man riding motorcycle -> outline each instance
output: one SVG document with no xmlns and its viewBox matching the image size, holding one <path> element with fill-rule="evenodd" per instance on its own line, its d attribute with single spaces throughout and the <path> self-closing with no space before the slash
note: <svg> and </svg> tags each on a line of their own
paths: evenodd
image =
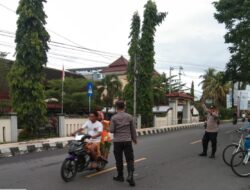
<svg viewBox="0 0 250 190">
<path fill-rule="evenodd" d="M 77 135 L 76 134 L 76 133 L 80 133 L 84 130 L 86 129 L 87 130 L 87 134 L 91 136 L 91 138 L 87 144 L 85 148 L 88 150 L 93 159 L 93 160 L 97 162 L 100 157 L 101 159 L 100 147 L 101 137 L 103 129 L 103 127 L 102 123 L 98 121 L 98 113 L 95 111 L 89 113 L 89 120 L 80 128 L 71 134 L 73 136 Z"/>
</svg>

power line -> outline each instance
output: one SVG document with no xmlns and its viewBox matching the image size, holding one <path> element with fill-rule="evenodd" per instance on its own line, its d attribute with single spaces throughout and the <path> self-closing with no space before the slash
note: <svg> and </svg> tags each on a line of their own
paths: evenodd
<svg viewBox="0 0 250 190">
<path fill-rule="evenodd" d="M 50 44 L 49 45 L 53 46 L 54 47 L 62 48 L 70 50 L 82 52 L 92 54 L 99 55 L 105 58 L 110 60 L 111 59 L 107 57 L 118 57 L 115 55 L 120 55 L 118 54 L 113 53 L 113 56 L 112 53 L 108 52 L 100 51 L 101 50 L 96 50 L 88 48 L 81 47 L 63 43 L 61 42 L 52 41 L 48 43 Z M 12 38 L 14 38 L 14 35 L 13 33 L 8 32 L 6 36 L 5 32 L 6 34 L 6 31 L 0 30 L 0 36 L 4 36 Z M 12 34 L 13 36 L 11 36 Z M 3 33 L 5 34 L 2 34 Z"/>
<path fill-rule="evenodd" d="M 1 3 L 0 2 L 0 6 L 11 12 L 12 12 L 16 14 L 16 12 L 12 9 L 6 6 Z"/>
<path fill-rule="evenodd" d="M 62 57 L 73 59 L 83 60 L 91 62 L 100 63 L 108 64 L 110 63 L 96 60 L 90 59 L 79 57 L 65 55 L 54 53 L 48 52 L 48 54 Z"/>
<path fill-rule="evenodd" d="M 74 47 L 80 48 L 91 51 L 96 52 L 102 53 L 106 53 L 107 55 L 107 53 L 111 54 L 111 53 L 98 50 L 90 49 L 91 48 L 86 48 L 77 43 L 62 35 L 48 28 L 47 28 L 48 30 L 56 35 L 61 38 L 77 46 Z M 10 8 L 0 3 L 0 7 L 1 6 L 6 9 L 16 14 L 16 12 Z M 98 55 L 110 60 L 110 59 L 105 56 L 105 55 L 95 53 Z M 54 43 L 58 43 L 62 45 L 63 43 L 56 42 Z"/>
<path fill-rule="evenodd" d="M 98 50 L 92 49 L 74 45 L 64 43 L 55 41 L 50 41 L 49 44 L 54 47 L 70 50 L 75 51 L 87 53 L 92 54 L 96 54 L 101 56 L 105 56 L 105 58 L 110 57 L 114 58 L 121 54 L 114 53 Z M 204 66 L 210 67 L 207 65 L 197 64 L 190 62 L 173 61 L 169 60 L 160 60 L 156 59 L 157 62 L 169 63 L 175 63 L 180 64 L 179 66 L 175 66 L 172 68 L 179 68 L 180 66 L 184 67 L 195 68 L 202 68 L 203 70 Z M 7 35 L 7 37 L 12 37 L 14 38 L 14 33 L 8 31 L 2 30 L 0 30 L 0 36 L 1 35 L 2 35 L 1 33 L 5 33 L 4 35 L 8 34 Z M 212 66 L 215 67 L 218 69 L 223 70 L 222 68 L 216 66 Z M 9 36 L 9 35 L 13 35 L 13 36 Z"/>
<path fill-rule="evenodd" d="M 173 63 L 180 64 L 182 66 L 188 67 L 189 66 L 193 66 L 200 67 L 204 68 L 204 66 L 210 66 L 208 65 L 204 65 L 206 64 L 201 65 L 203 64 L 199 64 L 192 62 L 186 62 L 178 61 L 166 60 L 162 60 L 156 59 L 157 62 L 169 63 Z M 222 68 L 217 66 L 212 66 L 218 69 L 223 70 Z"/>
<path fill-rule="evenodd" d="M 72 61 L 80 65 L 84 64 L 80 62 L 75 62 L 76 59 L 82 61 L 86 61 L 90 62 L 99 63 L 105 64 L 106 67 L 107 65 L 111 63 L 107 62 L 106 62 L 98 60 L 91 59 L 80 57 L 65 55 L 57 53 L 49 52 L 48 53 L 48 57 L 51 58 L 62 60 L 70 62 L 72 62 Z M 2 46 L 14 48 L 14 46 L 12 45 L 4 44 L 0 43 L 0 46 Z"/>
</svg>

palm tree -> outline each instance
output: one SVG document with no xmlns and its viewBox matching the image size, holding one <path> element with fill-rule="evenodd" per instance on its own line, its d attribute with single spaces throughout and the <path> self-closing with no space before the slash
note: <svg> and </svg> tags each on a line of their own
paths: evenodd
<svg viewBox="0 0 250 190">
<path fill-rule="evenodd" d="M 204 72 L 206 73 L 200 77 L 203 78 L 202 82 L 198 85 L 202 85 L 203 93 L 203 97 L 207 99 L 213 99 L 215 104 L 218 106 L 225 106 L 226 100 L 226 95 L 228 92 L 230 87 L 230 83 L 228 82 L 225 83 L 223 79 L 224 77 L 224 72 L 218 72 L 214 69 L 212 68 L 210 68 Z"/>
<path fill-rule="evenodd" d="M 202 86 L 203 91 L 205 89 L 207 85 L 209 85 L 211 79 L 214 78 L 215 74 L 216 74 L 216 70 L 213 68 L 207 68 L 209 69 L 205 70 L 205 74 L 200 76 L 201 77 L 198 77 L 204 79 L 199 83 L 199 87 L 201 84 Z"/>
<path fill-rule="evenodd" d="M 122 95 L 122 84 L 117 75 L 107 75 L 105 78 L 98 82 L 97 83 L 97 89 L 100 96 L 101 100 L 106 108 L 106 111 L 108 111 L 108 107 L 112 107 L 114 103 L 115 99 L 120 99 Z"/>
</svg>

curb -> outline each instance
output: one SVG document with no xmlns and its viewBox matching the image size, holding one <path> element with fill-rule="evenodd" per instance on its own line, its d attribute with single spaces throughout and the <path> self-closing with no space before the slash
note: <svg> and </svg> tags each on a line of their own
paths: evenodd
<svg viewBox="0 0 250 190">
<path fill-rule="evenodd" d="M 54 143 L 39 143 L 28 145 L 22 145 L 18 147 L 15 147 L 0 149 L 0 158 L 16 156 L 30 153 L 37 152 L 53 150 L 58 149 L 62 149 L 68 146 L 72 140 L 67 140 L 69 141 L 62 141 Z M 194 128 L 201 127 L 205 124 L 202 122 L 198 123 L 192 124 L 183 124 L 156 128 L 152 128 L 138 129 L 137 132 L 137 136 L 146 136 L 159 134 L 163 133 L 167 133 L 180 130 Z"/>
</svg>

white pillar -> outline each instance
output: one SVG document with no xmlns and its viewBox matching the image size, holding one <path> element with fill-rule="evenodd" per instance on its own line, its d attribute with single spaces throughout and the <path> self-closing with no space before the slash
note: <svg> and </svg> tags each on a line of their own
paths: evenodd
<svg viewBox="0 0 250 190">
<path fill-rule="evenodd" d="M 137 118 L 137 127 L 136 125 L 137 129 L 141 129 L 141 115 L 138 115 Z"/>
<path fill-rule="evenodd" d="M 11 142 L 17 142 L 18 140 L 18 127 L 17 118 L 17 114 L 15 113 L 10 113 L 11 129 Z"/>
<path fill-rule="evenodd" d="M 172 120 L 171 124 L 174 125 L 178 124 L 178 100 L 176 99 L 172 99 L 174 100 L 170 100 L 169 106 L 170 106 L 171 109 L 172 107 Z"/>
<path fill-rule="evenodd" d="M 65 117 L 62 113 L 61 115 L 58 115 L 59 127 L 58 125 L 59 129 L 59 137 L 66 137 L 65 126 Z"/>
<path fill-rule="evenodd" d="M 190 101 L 187 100 L 185 105 L 183 107 L 183 123 L 191 123 L 191 110 Z"/>
<path fill-rule="evenodd" d="M 158 127 L 157 124 L 157 119 L 156 115 L 154 115 L 153 120 L 153 126 L 154 128 Z"/>
</svg>

